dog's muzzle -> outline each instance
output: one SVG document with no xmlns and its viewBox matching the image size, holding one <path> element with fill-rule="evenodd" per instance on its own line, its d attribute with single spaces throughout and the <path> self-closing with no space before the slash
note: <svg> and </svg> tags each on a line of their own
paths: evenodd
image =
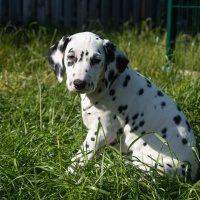
<svg viewBox="0 0 200 200">
<path fill-rule="evenodd" d="M 82 90 L 86 87 L 87 83 L 85 80 L 75 79 L 73 83 L 75 88 L 78 90 Z"/>
</svg>

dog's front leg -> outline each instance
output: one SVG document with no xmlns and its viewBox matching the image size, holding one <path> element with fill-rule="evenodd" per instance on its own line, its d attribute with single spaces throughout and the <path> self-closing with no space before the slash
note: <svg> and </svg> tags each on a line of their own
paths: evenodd
<svg viewBox="0 0 200 200">
<path fill-rule="evenodd" d="M 68 167 L 68 171 L 72 173 L 76 170 L 78 166 L 84 166 L 87 162 L 89 160 L 95 155 L 96 151 L 107 143 L 109 143 L 109 141 L 110 139 L 106 137 L 106 135 L 103 130 L 96 131 L 90 130 L 88 133 L 86 138 L 82 145 L 80 150 L 78 152 L 75 157 L 72 158 L 72 162 L 71 166 Z"/>
</svg>

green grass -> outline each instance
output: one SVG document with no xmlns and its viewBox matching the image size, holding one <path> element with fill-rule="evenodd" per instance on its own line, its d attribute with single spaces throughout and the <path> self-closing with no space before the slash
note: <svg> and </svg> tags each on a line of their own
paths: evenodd
<svg viewBox="0 0 200 200">
<path fill-rule="evenodd" d="M 179 199 L 200 199 L 200 179 L 195 183 L 187 183 L 176 178 L 172 179 L 157 174 L 155 170 L 150 173 L 143 172 L 124 162 L 124 158 L 108 146 L 100 158 L 91 160 L 85 167 L 77 169 L 77 174 L 66 174 L 65 171 L 69 165 L 72 157 L 77 151 L 83 141 L 87 131 L 82 123 L 78 95 L 71 94 L 66 90 L 65 81 L 60 84 L 56 81 L 53 74 L 46 61 L 45 54 L 47 49 L 64 35 L 78 32 L 71 30 L 53 30 L 33 24 L 27 27 L 16 28 L 10 26 L 0 29 L 0 198 L 9 200 L 28 199 L 133 199 L 156 199 L 160 200 Z M 132 67 L 152 80 L 176 101 L 185 113 L 189 120 L 197 138 L 197 145 L 200 146 L 200 120 L 199 116 L 200 110 L 200 78 L 192 75 L 183 75 L 184 70 L 194 71 L 200 73 L 200 47 L 193 45 L 177 45 L 174 63 L 171 64 L 171 70 L 163 71 L 165 64 L 165 35 L 161 35 L 158 31 L 151 31 L 144 25 L 139 36 L 137 30 L 125 29 L 120 31 L 96 29 L 89 29 L 104 37 L 110 39 L 127 53 Z M 95 168 L 93 164 L 97 164 L 100 166 Z"/>
</svg>

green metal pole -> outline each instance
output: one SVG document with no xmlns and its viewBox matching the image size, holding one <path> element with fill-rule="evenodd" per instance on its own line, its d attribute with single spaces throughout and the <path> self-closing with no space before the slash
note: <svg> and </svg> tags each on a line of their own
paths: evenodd
<svg viewBox="0 0 200 200">
<path fill-rule="evenodd" d="M 171 39 L 172 23 L 172 1 L 174 0 L 168 0 L 168 4 L 167 17 L 167 33 L 166 48 L 166 54 L 167 64 L 171 59 L 171 41 L 172 37 Z"/>
</svg>

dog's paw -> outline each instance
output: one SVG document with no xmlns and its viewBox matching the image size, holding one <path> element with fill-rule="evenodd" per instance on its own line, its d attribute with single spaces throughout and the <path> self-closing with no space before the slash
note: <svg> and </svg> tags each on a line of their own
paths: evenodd
<svg viewBox="0 0 200 200">
<path fill-rule="evenodd" d="M 69 166 L 66 171 L 67 175 L 68 173 L 73 174 L 75 172 L 75 168 L 73 166 Z"/>
</svg>

